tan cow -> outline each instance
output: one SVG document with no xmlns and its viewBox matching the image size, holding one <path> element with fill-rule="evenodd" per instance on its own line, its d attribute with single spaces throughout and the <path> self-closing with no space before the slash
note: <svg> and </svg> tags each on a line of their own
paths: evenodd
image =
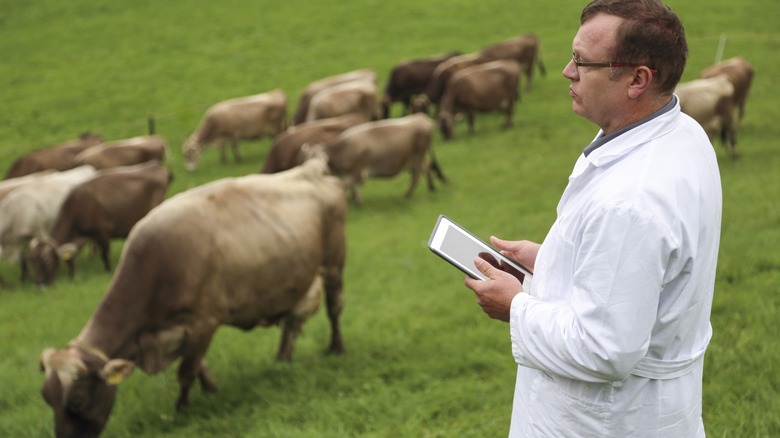
<svg viewBox="0 0 780 438">
<path fill-rule="evenodd" d="M 710 138 L 720 137 L 722 145 L 729 144 L 732 158 L 735 159 L 739 156 L 736 147 L 736 130 L 734 116 L 734 87 L 726 75 L 722 74 L 715 77 L 694 80 L 678 84 L 675 91 L 680 101 L 681 111 L 687 114 L 698 122 L 704 129 Z"/>
<path fill-rule="evenodd" d="M 215 391 L 216 384 L 203 361 L 217 327 L 227 324 L 247 331 L 259 326 L 283 325 L 277 360 L 291 360 L 296 335 L 302 323 L 317 306 L 322 278 L 331 330 L 330 353 L 344 353 L 339 320 L 342 307 L 342 275 L 346 254 L 345 225 L 347 205 L 341 180 L 325 174 L 328 168 L 323 157 L 279 174 L 226 178 L 179 193 L 155 208 L 133 228 L 126 242 L 118 266 L 104 297 L 80 334 L 63 350 L 45 349 L 40 358 L 45 377 L 42 395 L 54 412 L 57 437 L 97 436 L 104 428 L 116 396 L 117 386 L 136 366 L 148 374 L 157 374 L 180 358 L 177 377 L 181 388 L 175 405 L 180 409 L 189 403 L 191 387 L 197 378 L 205 391 Z"/>
<path fill-rule="evenodd" d="M 309 104 L 312 97 L 320 91 L 333 86 L 356 80 L 369 80 L 376 84 L 377 78 L 376 72 L 372 69 L 360 69 L 336 75 L 327 77 L 313 82 L 308 85 L 300 95 L 298 105 L 292 119 L 292 124 L 295 125 L 305 122 L 309 111 Z"/>
<path fill-rule="evenodd" d="M 5 179 L 14 178 L 46 170 L 63 171 L 71 169 L 79 165 L 73 160 L 78 154 L 88 148 L 99 144 L 103 141 L 100 135 L 87 132 L 80 135 L 78 139 L 73 140 L 57 145 L 33 151 L 26 154 L 15 160 L 6 173 Z"/>
<path fill-rule="evenodd" d="M 150 161 L 136 165 L 116 167 L 100 170 L 90 179 L 72 188 L 61 205 L 47 235 L 32 240 L 27 255 L 27 261 L 33 272 L 37 285 L 50 285 L 57 277 L 61 262 L 67 263 L 71 278 L 75 271 L 74 259 L 85 242 L 92 239 L 97 245 L 106 271 L 111 271 L 110 252 L 110 239 L 127 238 L 132 227 L 152 209 L 162 202 L 172 177 L 170 172 L 157 161 Z"/>
<path fill-rule="evenodd" d="M 204 147 L 215 144 L 220 147 L 220 158 L 222 163 L 226 163 L 226 144 L 230 144 L 235 161 L 239 163 L 242 159 L 239 150 L 239 140 L 255 140 L 267 137 L 273 138 L 287 127 L 287 97 L 280 88 L 275 90 L 251 96 L 236 98 L 217 103 L 208 109 L 199 125 L 192 135 L 184 142 L 182 148 L 186 161 L 187 170 L 194 170 Z"/>
<path fill-rule="evenodd" d="M 734 57 L 715 64 L 703 70 L 699 77 L 702 78 L 710 78 L 721 74 L 725 74 L 734 87 L 734 107 L 739 110 L 739 117 L 740 121 L 744 117 L 745 107 L 749 91 L 753 80 L 754 72 L 752 65 L 745 59 L 741 57 Z"/>
<path fill-rule="evenodd" d="M 309 108 L 306 117 L 307 122 L 326 118 L 330 118 L 350 114 L 356 114 L 362 116 L 365 121 L 376 120 L 378 116 L 377 88 L 375 81 L 362 79 L 331 86 L 324 89 L 313 95 L 309 103 Z"/>
<path fill-rule="evenodd" d="M 477 53 L 470 53 L 452 57 L 438 65 L 432 74 L 424 92 L 417 96 L 413 101 L 413 111 L 428 113 L 431 105 L 437 106 L 437 112 L 449 80 L 455 73 L 468 67 L 484 63 L 490 60 Z"/>
<path fill-rule="evenodd" d="M 302 146 L 307 143 L 312 144 L 323 143 L 331 140 L 349 128 L 365 122 L 364 116 L 356 114 L 350 114 L 342 116 L 317 120 L 292 126 L 274 139 L 260 172 L 261 173 L 275 173 L 289 169 L 302 163 L 304 157 L 301 156 Z"/>
<path fill-rule="evenodd" d="M 455 119 L 455 114 L 464 113 L 468 121 L 469 133 L 474 134 L 474 120 L 476 112 L 501 110 L 506 114 L 504 126 L 505 129 L 511 126 L 515 107 L 519 94 L 519 79 L 521 67 L 517 62 L 509 60 L 499 60 L 466 68 L 456 73 L 449 81 L 442 100 L 439 115 L 440 128 L 445 141 L 452 138 Z"/>
<path fill-rule="evenodd" d="M 491 45 L 486 47 L 480 51 L 481 55 L 491 61 L 505 59 L 513 60 L 519 63 L 526 78 L 526 91 L 530 90 L 534 72 L 534 67 L 538 68 L 543 77 L 546 75 L 546 69 L 541 59 L 539 38 L 533 32 L 526 35 L 510 38 Z"/>
<path fill-rule="evenodd" d="M 162 162 L 166 159 L 167 144 L 164 138 L 158 135 L 144 135 L 131 138 L 102 143 L 87 149 L 77 155 L 73 160 L 79 165 L 89 165 L 99 169 L 132 165 L 154 160 Z"/>
<path fill-rule="evenodd" d="M 23 186 L 34 182 L 43 176 L 56 172 L 54 169 L 48 169 L 24 175 L 7 179 L 0 181 L 0 201 L 14 190 Z"/>
<path fill-rule="evenodd" d="M 314 147 L 323 148 L 328 156 L 328 164 L 333 174 L 344 176 L 347 187 L 356 206 L 362 205 L 359 188 L 367 177 L 394 177 L 404 170 L 409 170 L 411 174 L 411 183 L 405 195 L 407 199 L 411 197 L 421 174 L 426 174 L 429 190 L 435 190 L 431 169 L 435 172 L 441 181 L 446 181 L 437 162 L 433 156 L 432 147 L 433 120 L 422 112 L 403 117 L 386 119 L 361 124 L 346 130 L 332 141 Z"/>
</svg>

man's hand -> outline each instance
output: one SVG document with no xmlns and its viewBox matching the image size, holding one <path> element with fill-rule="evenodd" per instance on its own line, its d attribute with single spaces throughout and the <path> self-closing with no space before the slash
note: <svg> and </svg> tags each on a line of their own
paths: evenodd
<svg viewBox="0 0 780 438">
<path fill-rule="evenodd" d="M 474 263 L 478 270 L 486 276 L 488 280 L 479 280 L 466 277 L 465 282 L 466 286 L 474 291 L 477 298 L 477 302 L 488 316 L 505 322 L 509 322 L 510 310 L 513 297 L 523 291 L 522 285 L 519 279 L 512 275 L 496 267 L 481 257 L 476 257 Z"/>
</svg>

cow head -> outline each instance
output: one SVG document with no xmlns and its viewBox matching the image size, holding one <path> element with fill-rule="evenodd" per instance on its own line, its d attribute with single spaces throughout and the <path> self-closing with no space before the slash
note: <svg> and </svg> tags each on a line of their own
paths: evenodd
<svg viewBox="0 0 780 438">
<path fill-rule="evenodd" d="M 45 375 L 45 380 L 42 392 L 43 399 L 51 406 L 54 413 L 56 437 L 96 437 L 100 435 L 107 422 L 114 403 L 117 389 L 116 385 L 126 378 L 133 370 L 133 363 L 122 359 L 105 360 L 94 355 L 87 355 L 73 348 L 58 351 L 50 348 L 43 351 L 40 366 Z"/>
<path fill-rule="evenodd" d="M 202 148 L 195 137 L 196 136 L 192 136 L 183 143 L 182 148 L 183 153 L 185 158 L 185 166 L 188 171 L 192 171 L 196 169 L 198 160 L 201 153 Z"/>
<path fill-rule="evenodd" d="M 58 276 L 61 262 L 72 263 L 78 249 L 77 245 L 73 243 L 69 243 L 59 246 L 55 241 L 50 238 L 35 237 L 29 244 L 29 250 L 26 255 L 26 261 L 33 271 L 36 285 L 40 286 L 52 284 Z"/>
</svg>

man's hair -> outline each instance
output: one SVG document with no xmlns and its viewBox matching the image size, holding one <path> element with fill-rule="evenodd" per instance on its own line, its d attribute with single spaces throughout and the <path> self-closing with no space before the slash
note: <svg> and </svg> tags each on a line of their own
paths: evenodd
<svg viewBox="0 0 780 438">
<path fill-rule="evenodd" d="M 601 13 L 621 17 L 623 21 L 617 30 L 616 44 L 611 55 L 610 61 L 640 64 L 657 70 L 656 78 L 658 90 L 663 93 L 673 92 L 683 73 L 688 54 L 684 28 L 678 16 L 667 6 L 658 0 L 594 0 L 583 9 L 581 16 L 581 24 Z"/>
</svg>

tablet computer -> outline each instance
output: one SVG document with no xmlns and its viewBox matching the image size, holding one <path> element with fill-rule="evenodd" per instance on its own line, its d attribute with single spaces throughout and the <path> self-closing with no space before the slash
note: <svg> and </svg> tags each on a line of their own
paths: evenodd
<svg viewBox="0 0 780 438">
<path fill-rule="evenodd" d="M 483 280 L 488 279 L 474 266 L 474 258 L 480 257 L 488 261 L 495 267 L 513 275 L 523 282 L 526 276 L 532 276 L 531 271 L 517 263 L 510 260 L 504 256 L 498 251 L 444 215 L 440 215 L 437 220 L 428 242 L 428 247 L 435 253 L 453 265 L 472 278 Z"/>
</svg>

